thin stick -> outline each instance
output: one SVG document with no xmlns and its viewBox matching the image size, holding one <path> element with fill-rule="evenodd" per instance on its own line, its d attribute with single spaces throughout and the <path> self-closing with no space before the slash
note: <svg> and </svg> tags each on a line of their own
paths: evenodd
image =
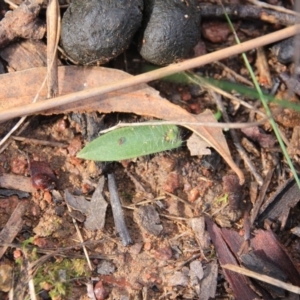
<svg viewBox="0 0 300 300">
<path fill-rule="evenodd" d="M 84 241 L 79 228 L 77 223 L 75 219 L 72 216 L 72 220 L 74 225 L 77 232 L 77 234 L 79 238 L 80 244 L 83 249 L 88 265 L 91 271 L 93 270 L 93 269 L 88 253 L 86 248 L 84 244 Z M 72 210 L 67 202 L 66 201 L 67 207 L 69 212 L 73 211 Z"/>
<path fill-rule="evenodd" d="M 128 127 L 152 126 L 167 125 L 180 125 L 184 126 L 189 125 L 195 125 L 209 127 L 229 129 L 238 129 L 242 128 L 255 127 L 264 124 L 267 120 L 268 122 L 268 118 L 265 118 L 261 120 L 256 122 L 246 123 L 233 123 L 211 122 L 192 122 L 160 121 L 155 121 L 136 123 L 121 123 L 121 122 L 114 126 L 104 130 L 100 131 L 101 134 L 109 132 L 115 130 L 119 128 Z"/>
<path fill-rule="evenodd" d="M 30 296 L 30 300 L 37 300 L 36 294 L 35 290 L 34 283 L 32 276 L 30 276 L 30 279 L 28 281 L 28 287 Z"/>
<path fill-rule="evenodd" d="M 247 108 L 252 110 L 258 114 L 264 117 L 266 117 L 266 115 L 261 111 L 257 109 L 252 105 L 251 105 L 245 101 L 244 101 L 225 91 L 211 84 L 204 80 L 199 76 L 191 72 L 187 72 L 187 73 L 192 75 L 193 76 L 189 76 L 189 80 L 200 86 L 208 88 L 225 97 L 233 101 L 235 101 Z"/>
<path fill-rule="evenodd" d="M 47 21 L 47 81 L 48 89 L 47 98 L 51 98 L 58 95 L 58 67 L 57 52 L 57 48 L 60 32 L 60 14 L 58 0 L 49 0 L 46 13 Z"/>
<path fill-rule="evenodd" d="M 17 5 L 11 1 L 8 0 L 4 0 L 4 2 L 10 5 L 12 9 L 14 9 L 18 8 L 18 5 Z"/>
<path fill-rule="evenodd" d="M 299 17 L 300 15 L 299 13 L 283 7 L 276 5 L 272 5 L 261 1 L 255 0 L 249 0 L 247 1 L 253 4 L 258 6 L 259 7 L 269 9 L 280 12 L 287 14 L 294 15 Z M 297 3 L 297 0 L 296 1 Z"/>
<path fill-rule="evenodd" d="M 300 288 L 291 284 L 287 283 L 284 282 L 266 275 L 260 274 L 244 268 L 229 264 L 221 265 L 223 269 L 224 268 L 234 272 L 259 280 L 289 291 L 296 294 L 300 294 Z"/>
<path fill-rule="evenodd" d="M 16 136 L 11 136 L 11 138 L 17 141 L 24 142 L 22 143 L 34 144 L 43 145 L 53 147 L 67 148 L 69 145 L 70 144 L 58 142 L 52 141 L 48 141 L 36 139 L 24 137 Z M 1 150 L 0 152 L 1 154 Z"/>
<path fill-rule="evenodd" d="M 236 132 L 233 128 L 230 132 L 232 138 L 235 146 L 240 155 L 244 162 L 248 167 L 259 185 L 261 186 L 263 184 L 263 180 L 260 174 L 258 174 L 255 167 L 249 158 L 246 152 L 242 146 L 241 145 L 238 137 L 237 136 Z M 229 117 L 221 100 L 220 99 L 219 95 L 212 91 L 208 91 L 214 98 L 219 109 L 222 113 L 222 115 L 225 121 L 230 122 Z"/>
<path fill-rule="evenodd" d="M 155 80 L 180 72 L 207 64 L 245 52 L 257 47 L 261 47 L 295 35 L 300 31 L 300 25 L 295 25 L 252 40 L 239 44 L 208 54 L 179 63 L 170 65 L 166 67 L 121 80 L 117 82 L 99 87 L 81 91 L 58 97 L 37 103 L 24 105 L 9 109 L 0 112 L 0 121 L 5 121 L 17 117 L 36 113 L 59 106 L 69 104 L 83 100 L 87 98 L 93 97 L 139 84 Z"/>
<path fill-rule="evenodd" d="M 266 194 L 267 190 L 268 189 L 274 172 L 274 168 L 270 169 L 272 170 L 269 170 L 266 176 L 263 184 L 259 195 L 256 201 L 252 210 L 250 221 L 250 222 L 251 227 L 254 223 L 258 214 Z"/>
<path fill-rule="evenodd" d="M 116 182 L 113 174 L 108 174 L 108 185 L 110 196 L 111 205 L 114 219 L 116 230 L 120 236 L 123 246 L 127 246 L 130 244 L 132 244 L 132 240 L 129 234 L 125 221 L 117 189 Z"/>
<path fill-rule="evenodd" d="M 235 72 L 235 71 L 228 67 L 224 64 L 220 62 L 214 62 L 215 65 L 219 66 L 225 70 L 227 72 L 236 78 L 236 79 L 242 83 L 246 84 L 251 87 L 253 87 L 254 86 L 252 82 L 239 74 Z"/>
</svg>

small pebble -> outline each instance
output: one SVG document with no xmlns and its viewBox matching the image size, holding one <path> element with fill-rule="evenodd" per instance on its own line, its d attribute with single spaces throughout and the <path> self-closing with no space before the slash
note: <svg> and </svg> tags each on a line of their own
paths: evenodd
<svg viewBox="0 0 300 300">
<path fill-rule="evenodd" d="M 144 246 L 144 250 L 148 251 L 151 250 L 152 246 L 151 242 L 149 241 L 147 242 L 145 242 Z"/>
<path fill-rule="evenodd" d="M 172 250 L 170 247 L 167 246 L 156 250 L 155 255 L 155 256 L 158 260 L 162 260 L 164 261 L 169 260 L 171 259 L 173 255 Z"/>
<path fill-rule="evenodd" d="M 199 191 L 197 187 L 193 188 L 190 192 L 189 190 L 188 196 L 188 200 L 191 202 L 195 202 L 196 200 L 199 196 Z"/>
<path fill-rule="evenodd" d="M 173 172 L 171 173 L 169 173 L 164 184 L 163 188 L 166 192 L 173 193 L 174 193 L 176 189 L 180 187 L 179 175 L 177 173 Z"/>
<path fill-rule="evenodd" d="M 271 50 L 273 53 L 277 58 L 279 62 L 283 64 L 290 63 L 293 61 L 294 57 L 295 48 L 294 43 L 294 39 L 293 37 L 279 42 L 275 44 L 271 47 Z"/>
<path fill-rule="evenodd" d="M 189 281 L 189 277 L 182 272 L 180 272 L 178 271 L 173 274 L 169 280 L 169 285 L 174 286 L 182 286 L 186 287 L 188 285 Z"/>
<path fill-rule="evenodd" d="M 190 271 L 189 273 L 190 277 L 197 277 L 199 281 L 203 278 L 204 274 L 202 264 L 199 260 L 195 260 L 190 263 Z"/>
<path fill-rule="evenodd" d="M 104 300 L 106 297 L 107 299 L 108 293 L 103 284 L 101 281 L 98 281 L 95 286 L 94 289 L 94 293 L 96 297 L 97 300 Z"/>
<path fill-rule="evenodd" d="M 103 275 L 108 275 L 114 273 L 116 271 L 116 267 L 115 266 L 112 262 L 104 260 L 100 262 L 97 267 L 97 273 Z"/>
<path fill-rule="evenodd" d="M 21 157 L 20 158 L 16 158 L 12 160 L 10 164 L 11 170 L 12 173 L 20 175 L 24 175 L 27 167 L 27 160 L 25 158 Z"/>
</svg>

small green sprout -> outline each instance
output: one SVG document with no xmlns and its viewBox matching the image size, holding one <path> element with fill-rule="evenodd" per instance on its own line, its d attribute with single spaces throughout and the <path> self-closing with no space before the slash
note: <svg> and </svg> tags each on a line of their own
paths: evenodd
<svg viewBox="0 0 300 300">
<path fill-rule="evenodd" d="M 219 204 L 223 204 L 221 203 L 227 204 L 228 202 L 228 194 L 226 193 L 217 199 L 216 198 L 216 202 Z"/>
</svg>

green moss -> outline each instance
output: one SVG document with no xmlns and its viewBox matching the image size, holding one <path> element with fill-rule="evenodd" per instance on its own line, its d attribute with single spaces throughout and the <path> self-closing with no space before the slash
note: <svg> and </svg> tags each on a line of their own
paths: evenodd
<svg viewBox="0 0 300 300">
<path fill-rule="evenodd" d="M 85 277 L 89 276 L 89 270 L 85 260 L 83 259 L 58 259 L 54 262 L 47 262 L 40 267 L 37 272 L 34 278 L 34 282 L 37 293 L 46 288 L 49 290 L 49 295 L 54 299 L 58 298 L 63 299 L 69 294 L 71 285 L 71 280 L 80 277 Z"/>
</svg>

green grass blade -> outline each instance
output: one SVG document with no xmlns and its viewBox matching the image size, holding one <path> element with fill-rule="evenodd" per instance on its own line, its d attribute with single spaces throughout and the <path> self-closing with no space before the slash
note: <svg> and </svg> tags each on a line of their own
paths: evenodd
<svg viewBox="0 0 300 300">
<path fill-rule="evenodd" d="M 300 181 L 295 168 L 288 153 L 284 143 L 280 135 L 280 133 L 277 124 L 273 118 L 272 114 L 266 100 L 266 98 L 263 93 L 257 81 L 254 73 L 245 53 L 241 53 L 245 64 L 250 74 L 251 78 L 258 93 L 260 99 L 266 112 L 267 117 L 268 117 L 277 139 L 282 150 L 284 156 L 294 176 L 294 177 L 299 189 L 300 189 Z M 230 19 L 227 14 L 225 9 L 224 8 L 224 13 L 228 23 L 235 37 L 236 43 L 240 45 L 240 41 L 233 26 Z"/>
</svg>

